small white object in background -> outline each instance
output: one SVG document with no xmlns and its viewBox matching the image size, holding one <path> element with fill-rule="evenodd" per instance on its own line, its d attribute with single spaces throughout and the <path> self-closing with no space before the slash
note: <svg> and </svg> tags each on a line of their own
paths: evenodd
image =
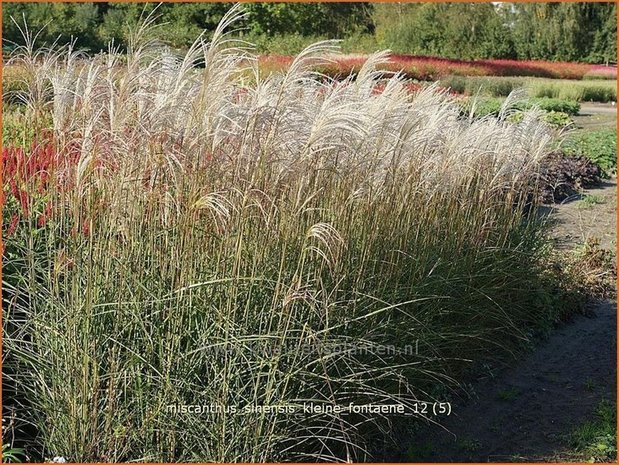
<svg viewBox="0 0 619 465">
<path fill-rule="evenodd" d="M 54 463 L 67 463 L 67 461 L 64 457 L 60 456 L 57 456 L 52 459 L 53 464 Z"/>
</svg>

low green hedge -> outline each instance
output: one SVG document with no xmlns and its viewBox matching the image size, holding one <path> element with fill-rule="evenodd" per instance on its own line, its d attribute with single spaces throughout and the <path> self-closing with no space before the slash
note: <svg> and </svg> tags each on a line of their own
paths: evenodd
<svg viewBox="0 0 619 465">
<path fill-rule="evenodd" d="M 571 116 L 578 114 L 580 110 L 580 105 L 578 102 L 567 100 L 554 98 L 542 97 L 540 98 L 532 98 L 515 104 L 514 108 L 521 110 L 525 110 L 534 107 L 538 107 L 543 110 L 549 112 L 559 112 L 567 114 Z"/>
<path fill-rule="evenodd" d="M 513 109 L 523 111 L 536 107 L 546 112 L 571 116 L 578 114 L 581 105 L 577 102 L 560 99 L 548 98 L 532 98 L 514 103 Z M 482 117 L 490 115 L 497 116 L 505 99 L 495 98 L 488 98 L 478 99 L 470 98 L 463 101 L 462 106 L 462 114 L 469 115 L 473 108 L 475 117 Z M 565 120 L 565 116 L 555 116 L 558 118 Z"/>
<path fill-rule="evenodd" d="M 441 78 L 440 82 L 441 86 L 450 88 L 455 92 L 468 95 L 478 95 L 490 97 L 506 97 L 513 91 L 521 88 L 526 90 L 530 97 L 535 98 L 545 97 L 579 102 L 590 101 L 604 103 L 617 101 L 617 95 L 616 82 L 607 80 L 597 81 L 535 78 L 490 76 L 458 76 L 452 75 Z"/>
</svg>

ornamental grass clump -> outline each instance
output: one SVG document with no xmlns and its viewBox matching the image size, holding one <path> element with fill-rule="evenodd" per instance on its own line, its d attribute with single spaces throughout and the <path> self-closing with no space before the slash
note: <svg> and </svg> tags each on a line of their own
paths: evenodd
<svg viewBox="0 0 619 465">
<path fill-rule="evenodd" d="M 286 72 L 261 76 L 251 47 L 228 36 L 231 25 L 242 15 L 237 6 L 225 16 L 209 43 L 201 36 L 184 55 L 175 55 L 147 38 L 152 17 L 135 31 L 127 49 L 87 58 L 69 48 L 49 50 L 35 59 L 32 43 L 18 50 L 12 61 L 32 73 L 23 100 L 33 128 L 49 120 L 51 154 L 71 154 L 70 160 L 49 171 L 43 191 L 17 186 L 46 207 L 44 224 L 23 212 L 5 240 L 4 309 L 5 380 L 10 404 L 31 425 L 28 453 L 42 457 L 63 456 L 69 461 L 202 461 L 365 460 L 375 453 L 400 418 L 386 414 L 305 410 L 306 405 L 402 404 L 410 414 L 418 400 L 441 400 L 475 361 L 509 357 L 549 315 L 540 298 L 539 260 L 543 251 L 540 226 L 525 217 L 526 186 L 553 139 L 550 131 L 530 111 L 516 124 L 508 123 L 509 99 L 496 118 L 464 118 L 452 96 L 431 86 L 411 93 L 403 76 L 376 71 L 387 55 L 371 55 L 356 76 L 336 83 L 313 71 L 337 51 L 331 42 L 316 43 L 299 54 Z"/>
</svg>

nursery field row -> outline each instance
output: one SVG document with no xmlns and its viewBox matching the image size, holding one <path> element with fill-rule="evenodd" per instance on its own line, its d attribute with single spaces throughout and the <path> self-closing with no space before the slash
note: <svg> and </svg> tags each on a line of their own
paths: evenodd
<svg viewBox="0 0 619 465">
<path fill-rule="evenodd" d="M 529 77 L 472 76 L 451 76 L 439 79 L 440 86 L 448 88 L 454 93 L 468 95 L 478 95 L 496 97 L 506 97 L 513 91 L 517 89 L 524 89 L 531 98 L 550 98 L 568 100 L 578 102 L 599 102 L 603 103 L 616 102 L 617 98 L 617 84 L 615 80 L 586 80 L 556 79 Z"/>
<path fill-rule="evenodd" d="M 382 69 L 393 71 L 402 71 L 407 78 L 425 81 L 436 80 L 450 75 L 465 76 L 521 76 L 540 77 L 556 79 L 616 79 L 617 74 L 616 66 L 595 65 L 580 63 L 537 61 L 499 60 L 478 60 L 472 61 L 420 56 L 400 55 L 392 55 L 388 63 L 382 64 Z M 347 55 L 333 57 L 333 62 L 318 67 L 318 71 L 333 77 L 345 76 L 353 72 L 358 72 L 367 58 L 367 55 Z M 259 58 L 261 69 L 268 72 L 285 70 L 292 63 L 293 57 L 280 55 L 264 55 Z"/>
</svg>

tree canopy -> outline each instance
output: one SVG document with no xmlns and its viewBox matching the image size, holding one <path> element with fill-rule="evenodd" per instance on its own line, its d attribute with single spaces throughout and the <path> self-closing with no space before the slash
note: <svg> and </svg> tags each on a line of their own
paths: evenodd
<svg viewBox="0 0 619 465">
<path fill-rule="evenodd" d="M 616 6 L 614 2 L 590 3 L 418 3 L 383 4 L 361 3 L 256 3 L 246 3 L 247 18 L 241 26 L 248 38 L 258 37 L 269 38 L 290 36 L 334 38 L 369 36 L 371 45 L 401 53 L 469 59 L 500 58 L 535 59 L 598 62 L 616 62 Z M 8 3 L 4 5 L 3 34 L 5 45 L 23 42 L 18 25 L 25 21 L 31 31 L 40 31 L 39 43 L 51 43 L 58 39 L 62 42 L 75 38 L 78 46 L 93 51 L 103 50 L 110 39 L 123 46 L 131 29 L 144 16 L 156 9 L 159 37 L 174 47 L 187 47 L 203 30 L 212 31 L 232 3 Z M 363 48 L 364 41 L 360 41 L 358 47 Z"/>
</svg>

